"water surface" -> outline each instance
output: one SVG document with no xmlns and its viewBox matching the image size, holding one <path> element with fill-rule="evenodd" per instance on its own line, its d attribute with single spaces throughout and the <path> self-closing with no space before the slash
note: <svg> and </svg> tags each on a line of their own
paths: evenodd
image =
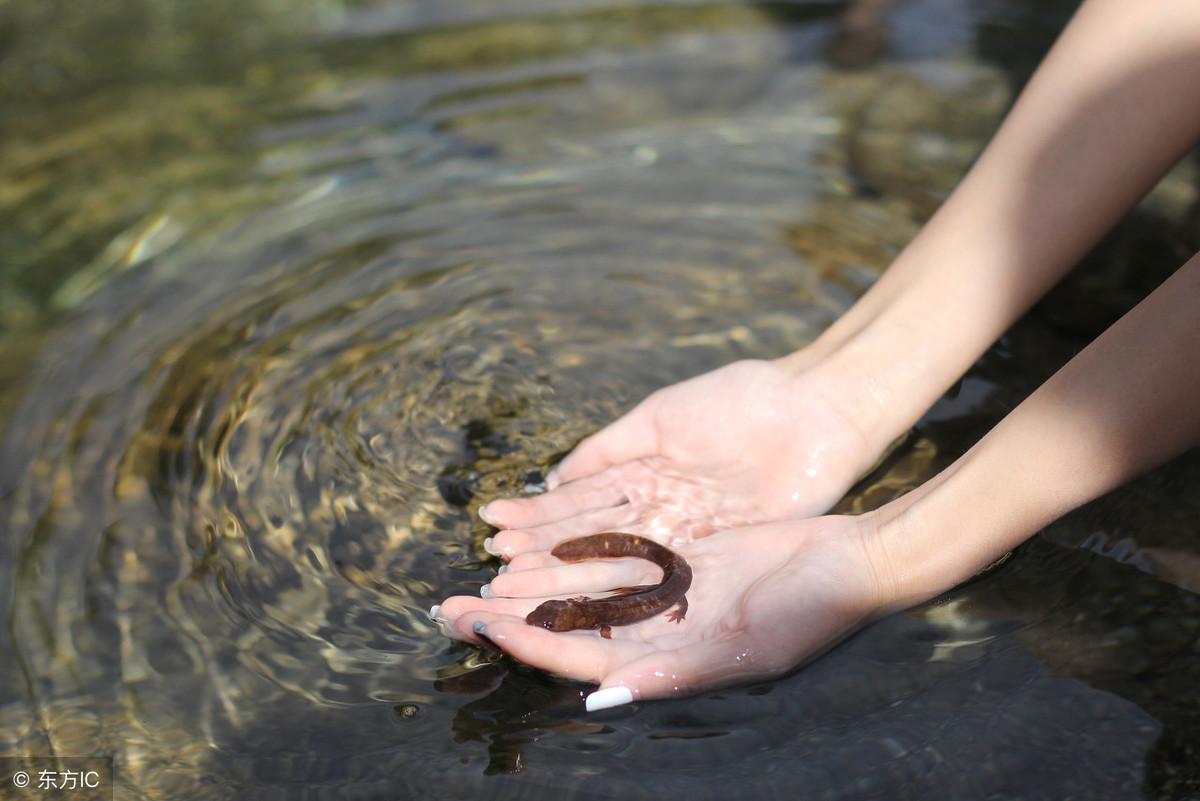
<svg viewBox="0 0 1200 801">
<path fill-rule="evenodd" d="M 1188 798 L 1200 781 L 1197 527 L 1200 463 L 1188 457 L 1052 526 L 989 576 L 872 627 L 811 666 L 775 682 L 586 715 L 579 699 L 590 690 L 440 637 L 425 611 L 447 595 L 475 591 L 495 574 L 474 511 L 490 498 L 520 492 L 577 441 L 657 387 L 741 357 L 774 357 L 805 345 L 870 284 L 971 163 L 1070 6 L 913 0 L 891 12 L 888 54 L 861 70 L 833 69 L 825 57 L 839 5 L 541 0 L 534 2 L 160 6 L 146 0 L 85 8 L 14 3 L 0 12 L 3 115 L 0 178 L 0 293 L 0 754 L 113 754 L 122 798 L 787 798 Z M 1185 167 L 1060 291 L 1003 339 L 840 508 L 861 511 L 908 490 L 955 457 L 1175 261 L 1194 178 Z"/>
</svg>

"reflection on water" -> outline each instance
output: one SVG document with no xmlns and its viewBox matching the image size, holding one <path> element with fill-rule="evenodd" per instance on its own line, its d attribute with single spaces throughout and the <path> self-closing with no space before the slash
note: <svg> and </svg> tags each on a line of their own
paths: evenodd
<svg viewBox="0 0 1200 801">
<path fill-rule="evenodd" d="M 997 571 L 919 610 L 881 622 L 814 664 L 781 681 L 585 716 L 577 686 L 440 637 L 424 611 L 449 594 L 475 591 L 494 574 L 474 511 L 489 498 L 522 491 L 575 442 L 654 388 L 742 356 L 776 356 L 805 344 L 869 284 L 969 165 L 1012 97 L 1009 75 L 972 54 L 1011 32 L 1017 1 L 981 11 L 956 0 L 911 0 L 892 11 L 891 54 L 868 70 L 832 71 L 821 59 L 840 7 L 830 4 L 411 3 L 174 12 L 149 2 L 78 8 L 75 29 L 46 26 L 31 3 L 0 8 L 0 93 L 28 111 L 3 118 L 0 418 L 0 754 L 114 754 L 124 798 L 360 797 L 642 798 L 731 787 L 748 797 L 1181 797 L 1200 780 L 1197 632 L 1195 541 L 1200 466 L 1187 458 L 1053 526 Z M 1129 304 L 1122 239 L 1097 252 L 1089 284 L 1069 285 L 1009 334 L 841 506 L 850 512 L 887 502 L 946 464 L 1077 348 L 1096 321 L 1070 314 L 1097 282 Z M 1186 168 L 1170 176 L 1136 219 L 1168 239 L 1196 195 Z"/>
</svg>

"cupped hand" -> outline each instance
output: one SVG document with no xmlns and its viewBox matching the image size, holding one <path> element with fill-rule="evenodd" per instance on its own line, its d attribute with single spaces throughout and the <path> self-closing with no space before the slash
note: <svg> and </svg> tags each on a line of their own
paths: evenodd
<svg viewBox="0 0 1200 801">
<path fill-rule="evenodd" d="M 600 593 L 618 587 L 657 583 L 662 572 L 649 561 L 637 559 L 593 560 L 566 565 L 544 550 L 522 553 L 485 589 L 486 598 L 459 596 L 448 599 L 434 611 L 454 637 L 477 644 L 487 641 L 522 662 L 562 676 L 600 684 L 600 691 L 588 697 L 589 710 L 631 701 L 690 694 L 709 688 L 781 675 L 855 629 L 884 608 L 884 597 L 871 555 L 869 517 L 830 517 L 780 522 L 724 531 L 674 549 L 692 566 L 693 581 L 687 593 L 688 609 L 685 619 L 673 623 L 665 612 L 640 622 L 612 628 L 610 640 L 593 631 L 552 632 L 525 622 L 525 616 L 549 597 Z"/>
<path fill-rule="evenodd" d="M 579 444 L 548 477 L 549 492 L 533 498 L 496 500 L 480 511 L 486 521 L 504 530 L 488 546 L 493 553 L 509 557 L 530 549 L 548 549 L 564 538 L 613 529 L 649 535 L 674 546 L 723 529 L 768 521 L 811 516 L 825 512 L 878 457 L 852 413 L 842 387 L 853 385 L 819 369 L 801 369 L 775 361 L 745 360 L 654 392 L 627 414 Z"/>
</svg>

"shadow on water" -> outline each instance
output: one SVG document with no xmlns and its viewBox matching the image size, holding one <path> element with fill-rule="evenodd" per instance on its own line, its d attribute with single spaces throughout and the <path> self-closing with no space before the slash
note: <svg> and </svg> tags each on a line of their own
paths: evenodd
<svg viewBox="0 0 1200 801">
<path fill-rule="evenodd" d="M 754 798 L 1188 797 L 1196 783 L 1196 598 L 1197 462 L 1190 455 L 1054 524 L 994 573 L 865 631 L 822 659 L 777 682 L 584 715 L 582 688 L 439 637 L 424 611 L 450 593 L 474 592 L 493 575 L 477 505 L 531 484 L 578 440 L 654 388 L 738 357 L 778 355 L 805 344 L 864 289 L 958 180 L 1070 10 L 1070 4 L 909 2 L 860 4 L 840 70 L 824 65 L 846 8 L 834 3 L 545 3 L 302 4 L 275 24 L 269 8 L 166 8 L 147 2 L 78 11 L 75 28 L 43 22 L 66 5 L 10 3 L 0 9 L 0 90 L 31 110 L 4 124 L 0 187 L 4 353 L 0 463 L 0 752 L 114 754 L 130 798 L 235 798 L 293 791 L 300 797 L 648 798 L 664 796 Z M 1182 207 L 1196 203 L 1189 179 L 1176 176 L 1087 259 L 1087 266 L 1003 337 L 842 506 L 852 512 L 884 503 L 944 467 L 1179 261 Z"/>
</svg>

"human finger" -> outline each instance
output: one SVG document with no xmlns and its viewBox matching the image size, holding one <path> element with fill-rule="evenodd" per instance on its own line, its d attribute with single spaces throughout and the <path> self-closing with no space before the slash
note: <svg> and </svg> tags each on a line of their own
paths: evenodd
<svg viewBox="0 0 1200 801">
<path fill-rule="evenodd" d="M 469 630 L 471 636 L 489 643 L 521 662 L 557 675 L 581 681 L 600 682 L 618 665 L 636 656 L 645 647 L 632 641 L 615 641 L 577 632 L 557 633 L 504 616 L 478 611 L 463 616 L 455 623 L 456 633 L 463 629 Z"/>
<path fill-rule="evenodd" d="M 504 529 L 533 527 L 569 518 L 589 511 L 617 506 L 627 501 L 622 485 L 613 477 L 594 476 L 563 484 L 543 494 L 525 498 L 496 499 L 479 509 L 480 518 L 491 525 Z"/>
<path fill-rule="evenodd" d="M 472 642 L 478 641 L 472 636 L 469 627 L 461 630 L 457 625 L 459 620 L 465 615 L 482 612 L 494 615 L 508 616 L 523 623 L 527 615 L 546 599 L 542 598 L 487 598 L 463 595 L 448 598 L 430 610 L 431 616 L 439 622 L 448 626 L 452 636 Z"/>
<path fill-rule="evenodd" d="M 585 709 L 595 711 L 638 701 L 691 695 L 704 690 L 778 673 L 773 665 L 768 669 L 754 661 L 752 651 L 734 637 L 725 641 L 693 643 L 675 650 L 655 651 L 620 665 L 603 678 L 598 689 L 585 698 Z"/>
<path fill-rule="evenodd" d="M 603 559 L 571 564 L 563 564 L 505 573 L 497 576 L 483 591 L 486 597 L 518 598 L 555 596 L 579 593 L 599 593 L 616 588 L 657 583 L 661 579 L 662 571 L 648 561 L 639 559 Z"/>
<path fill-rule="evenodd" d="M 547 484 L 551 489 L 599 473 L 612 466 L 656 454 L 658 450 L 657 437 L 647 399 L 628 413 L 598 432 L 584 439 L 547 475 Z"/>
<path fill-rule="evenodd" d="M 636 521 L 637 511 L 628 505 L 590 511 L 565 520 L 526 529 L 510 529 L 501 531 L 484 541 L 484 548 L 490 554 L 510 559 L 530 551 L 548 551 L 564 540 L 610 530 L 629 530 Z"/>
</svg>

